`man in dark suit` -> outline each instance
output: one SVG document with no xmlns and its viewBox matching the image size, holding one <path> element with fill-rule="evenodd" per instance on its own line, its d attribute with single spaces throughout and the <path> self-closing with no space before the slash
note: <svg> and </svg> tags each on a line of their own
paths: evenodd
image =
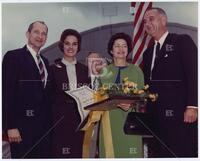
<svg viewBox="0 0 200 161">
<path fill-rule="evenodd" d="M 31 23 L 26 33 L 26 36 L 28 41 L 26 45 L 22 48 L 10 51 L 7 52 L 4 57 L 2 67 L 2 80 L 3 94 L 2 98 L 3 108 L 3 130 L 7 133 L 9 141 L 11 145 L 11 154 L 12 158 L 42 158 L 49 157 L 49 142 L 50 118 L 50 111 L 49 107 L 47 94 L 48 84 L 48 74 L 49 68 L 48 61 L 44 57 L 40 55 L 40 51 L 41 47 L 45 44 L 47 37 L 48 29 L 45 23 L 41 21 L 38 21 Z"/>
<path fill-rule="evenodd" d="M 198 146 L 197 137 L 197 47 L 188 35 L 180 35 L 169 33 L 167 29 L 167 16 L 164 10 L 157 8 L 152 8 L 147 10 L 143 19 L 145 29 L 148 34 L 153 37 L 155 43 L 144 52 L 143 61 L 144 59 L 144 74 L 146 83 L 149 84 L 152 92 L 158 93 L 159 97 L 155 103 L 149 103 L 147 108 L 151 113 L 154 119 L 155 127 L 154 131 L 155 137 L 161 146 L 159 149 L 159 155 L 156 157 L 197 157 L 197 144 Z"/>
</svg>

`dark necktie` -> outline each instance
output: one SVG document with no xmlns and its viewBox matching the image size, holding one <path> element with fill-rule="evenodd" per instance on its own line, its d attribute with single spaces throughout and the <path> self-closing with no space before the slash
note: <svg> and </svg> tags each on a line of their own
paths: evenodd
<svg viewBox="0 0 200 161">
<path fill-rule="evenodd" d="M 36 55 L 37 58 L 39 69 L 40 74 L 42 82 L 44 83 L 45 79 L 45 75 L 44 66 L 41 60 L 41 58 L 39 54 Z"/>
<path fill-rule="evenodd" d="M 158 42 L 157 41 L 156 48 L 156 59 L 159 55 L 160 47 L 160 43 Z"/>
<path fill-rule="evenodd" d="M 156 45 L 156 50 L 155 55 L 156 53 L 155 58 L 154 66 L 156 64 L 159 56 L 160 50 L 160 43 L 158 41 Z"/>
</svg>

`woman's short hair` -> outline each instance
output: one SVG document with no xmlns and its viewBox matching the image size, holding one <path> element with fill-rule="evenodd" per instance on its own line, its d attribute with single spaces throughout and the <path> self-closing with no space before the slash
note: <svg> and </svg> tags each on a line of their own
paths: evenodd
<svg viewBox="0 0 200 161">
<path fill-rule="evenodd" d="M 79 52 L 81 48 L 81 36 L 79 32 L 73 29 L 67 29 L 62 32 L 58 46 L 61 51 L 64 52 L 63 48 L 64 44 L 63 46 L 64 42 L 64 40 L 65 40 L 67 36 L 72 35 L 76 37 L 78 41 L 78 51 L 76 52 Z"/>
<path fill-rule="evenodd" d="M 132 40 L 130 36 L 128 34 L 124 33 L 117 33 L 113 35 L 112 36 L 109 41 L 108 44 L 107 50 L 110 55 L 113 56 L 110 51 L 113 49 L 113 45 L 116 40 L 118 39 L 122 39 L 126 41 L 128 48 L 128 55 L 132 50 Z"/>
</svg>

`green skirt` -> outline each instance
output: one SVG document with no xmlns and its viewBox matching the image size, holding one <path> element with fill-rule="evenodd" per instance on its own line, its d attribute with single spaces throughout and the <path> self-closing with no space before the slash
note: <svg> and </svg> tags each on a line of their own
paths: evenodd
<svg viewBox="0 0 200 161">
<path fill-rule="evenodd" d="M 124 112 L 123 110 L 119 109 L 116 109 L 109 111 L 110 123 L 111 127 L 112 137 L 114 152 L 114 157 L 117 158 L 136 158 L 140 157 L 141 158 L 143 154 L 142 149 L 142 137 L 137 135 L 126 135 L 123 130 L 123 128 L 128 112 Z M 103 137 L 102 127 L 100 127 L 99 150 L 100 158 L 105 158 L 105 151 Z"/>
</svg>

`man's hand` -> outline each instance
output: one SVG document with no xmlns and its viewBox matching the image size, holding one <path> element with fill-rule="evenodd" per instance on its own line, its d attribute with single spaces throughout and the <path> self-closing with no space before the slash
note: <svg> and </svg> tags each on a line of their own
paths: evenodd
<svg viewBox="0 0 200 161">
<path fill-rule="evenodd" d="M 193 108 L 193 106 L 187 106 L 185 111 L 184 114 L 184 122 L 187 123 L 192 123 L 196 121 L 197 120 L 198 112 L 197 108 Z"/>
<path fill-rule="evenodd" d="M 103 59 L 101 58 L 98 59 L 100 60 L 95 60 L 93 61 L 91 66 L 92 72 L 92 74 L 97 75 L 99 75 L 101 70 L 108 65 L 104 62 L 103 63 Z"/>
<path fill-rule="evenodd" d="M 7 131 L 8 135 L 9 142 L 18 142 L 18 143 L 22 141 L 22 139 L 20 133 L 18 129 L 10 129 Z"/>
</svg>

